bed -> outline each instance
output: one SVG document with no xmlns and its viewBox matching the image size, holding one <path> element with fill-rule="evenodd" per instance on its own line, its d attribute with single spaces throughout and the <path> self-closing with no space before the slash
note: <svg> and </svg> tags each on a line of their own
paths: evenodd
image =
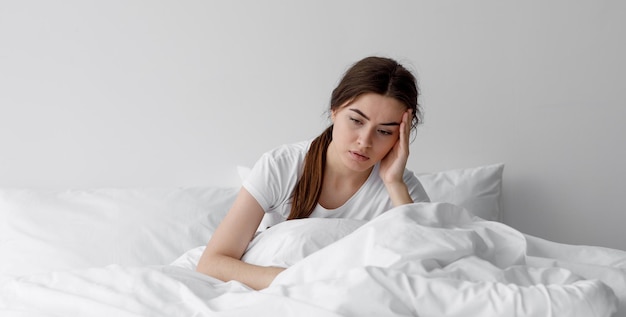
<svg viewBox="0 0 626 317">
<path fill-rule="evenodd" d="M 60 190 L 26 189 L 0 189 L 0 316 L 386 316 L 626 316 L 626 252 L 602 247 L 560 244 L 522 233 L 500 222 L 503 163 L 417 175 L 433 202 L 397 207 L 368 222 L 348 219 L 303 219 L 284 222 L 256 235 L 242 259 L 250 263 L 288 267 L 266 290 L 254 291 L 238 282 L 222 282 L 193 271 L 206 243 L 233 201 L 238 189 L 233 187 L 146 188 L 115 188 Z"/>
</svg>

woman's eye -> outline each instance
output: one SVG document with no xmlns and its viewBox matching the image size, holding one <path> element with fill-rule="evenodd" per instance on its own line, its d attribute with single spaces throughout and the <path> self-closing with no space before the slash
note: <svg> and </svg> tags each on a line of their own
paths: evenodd
<svg viewBox="0 0 626 317">
<path fill-rule="evenodd" d="M 356 125 L 360 125 L 363 123 L 359 120 L 351 117 L 349 119 Z"/>
<path fill-rule="evenodd" d="M 392 132 L 391 131 L 383 130 L 378 130 L 379 133 L 383 135 L 392 135 Z"/>
</svg>

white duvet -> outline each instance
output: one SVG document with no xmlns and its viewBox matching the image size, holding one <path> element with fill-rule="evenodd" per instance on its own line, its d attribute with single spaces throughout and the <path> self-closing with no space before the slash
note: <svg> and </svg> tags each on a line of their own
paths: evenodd
<svg viewBox="0 0 626 317">
<path fill-rule="evenodd" d="M 193 265 L 202 248 L 191 250 L 169 266 L 134 267 L 116 266 L 27 275 L 0 283 L 0 316 L 454 316 L 626 316 L 626 254 L 622 251 L 591 247 L 566 246 L 527 236 L 501 223 L 486 221 L 474 217 L 455 205 L 444 203 L 418 203 L 395 208 L 369 222 L 344 219 L 307 219 L 285 222 L 256 236 L 243 259 L 251 263 L 289 266 L 266 290 L 254 291 L 237 282 L 224 283 L 193 271 Z"/>
</svg>

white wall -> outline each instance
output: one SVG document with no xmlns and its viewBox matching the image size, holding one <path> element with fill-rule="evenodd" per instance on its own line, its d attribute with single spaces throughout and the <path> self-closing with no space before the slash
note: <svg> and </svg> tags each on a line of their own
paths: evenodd
<svg viewBox="0 0 626 317">
<path fill-rule="evenodd" d="M 598 245 L 626 249 L 626 240 L 622 234 L 626 218 L 622 202 L 626 172 L 625 129 L 621 121 L 626 117 L 624 93 L 626 86 L 626 3 L 618 1 L 339 1 L 98 1 L 0 1 L 0 187 L 59 187 L 237 185 L 236 164 L 252 165 L 262 152 L 274 146 L 315 136 L 327 124 L 325 112 L 331 90 L 348 64 L 371 54 L 395 57 L 417 72 L 421 87 L 426 120 L 413 144 L 410 168 L 421 173 L 501 162 L 505 162 L 505 210 L 503 221 L 527 233 L 561 242 Z"/>
</svg>

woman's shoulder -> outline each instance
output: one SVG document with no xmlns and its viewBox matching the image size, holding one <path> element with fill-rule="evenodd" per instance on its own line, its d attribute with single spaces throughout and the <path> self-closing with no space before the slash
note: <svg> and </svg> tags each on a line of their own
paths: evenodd
<svg viewBox="0 0 626 317">
<path fill-rule="evenodd" d="M 292 161 L 294 160 L 299 161 L 304 159 L 312 141 L 311 139 L 306 141 L 301 141 L 296 143 L 284 144 L 276 147 L 268 151 L 263 155 L 267 157 L 277 161 Z"/>
<path fill-rule="evenodd" d="M 303 141 L 295 143 L 280 145 L 264 153 L 254 166 L 245 180 L 243 185 L 253 196 L 266 211 L 274 209 L 281 205 L 288 200 L 301 172 L 301 168 L 309 146 L 311 141 Z"/>
<path fill-rule="evenodd" d="M 312 140 L 303 140 L 305 141 L 301 141 L 293 143 L 285 144 L 278 146 L 271 150 L 269 151 L 272 152 L 282 153 L 285 152 L 289 153 L 296 152 L 302 152 L 306 153 L 311 144 Z"/>
</svg>

